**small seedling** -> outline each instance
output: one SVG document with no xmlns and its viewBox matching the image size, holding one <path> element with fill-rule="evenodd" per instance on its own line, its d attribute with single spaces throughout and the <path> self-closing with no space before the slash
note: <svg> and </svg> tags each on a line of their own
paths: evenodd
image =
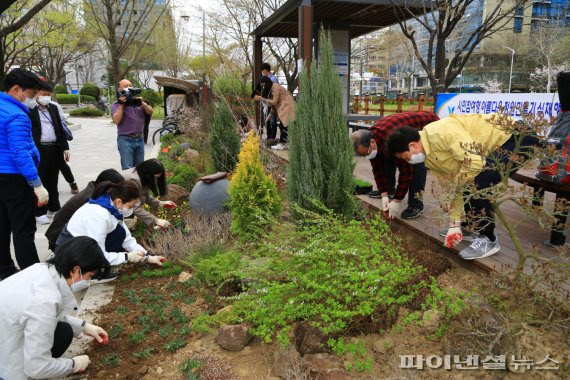
<svg viewBox="0 0 570 380">
<path fill-rule="evenodd" d="M 186 342 L 182 339 L 181 338 L 177 338 L 167 343 L 163 346 L 166 351 L 173 353 L 182 348 L 186 346 Z"/>
<path fill-rule="evenodd" d="M 201 366 L 202 365 L 200 361 L 196 359 L 186 359 L 180 366 L 179 364 L 179 369 L 182 373 L 186 375 L 188 380 L 196 380 L 200 378 L 194 374 L 194 370 L 199 370 Z"/>
<path fill-rule="evenodd" d="M 109 337 L 114 338 L 118 336 L 123 330 L 123 328 L 122 324 L 116 324 L 108 331 Z"/>
<path fill-rule="evenodd" d="M 158 332 L 161 337 L 165 339 L 165 338 L 169 337 L 173 332 L 174 334 L 174 327 L 171 325 L 169 325 L 159 329 Z"/>
<path fill-rule="evenodd" d="M 150 347 L 136 353 L 133 353 L 133 357 L 137 358 L 141 358 L 145 359 L 149 358 L 152 352 L 156 350 L 156 348 L 154 347 Z"/>
<path fill-rule="evenodd" d="M 129 289 L 125 289 L 124 291 L 123 289 L 122 295 L 127 298 L 130 302 L 135 303 L 140 303 L 144 301 L 144 297 L 140 297 L 136 295 L 136 291 Z"/>
<path fill-rule="evenodd" d="M 130 276 L 126 274 L 122 275 L 121 275 L 120 279 L 122 282 L 126 282 L 130 281 Z"/>
<path fill-rule="evenodd" d="M 185 293 L 182 291 L 178 291 L 176 292 L 172 292 L 170 295 L 170 297 L 175 298 L 180 298 L 184 297 Z"/>
<path fill-rule="evenodd" d="M 189 325 L 184 325 L 186 326 L 181 327 L 179 331 L 179 334 L 185 336 L 190 334 L 191 333 L 191 329 Z"/>
<path fill-rule="evenodd" d="M 133 273 L 130 277 L 131 281 L 132 280 L 138 279 L 140 275 L 137 273 Z"/>
<path fill-rule="evenodd" d="M 155 307 L 154 309 L 156 316 L 157 317 L 159 321 L 166 321 L 166 316 L 164 312 L 164 307 L 158 306 L 160 307 Z"/>
<path fill-rule="evenodd" d="M 145 288 L 141 290 L 141 292 L 147 294 L 151 294 L 155 293 L 155 289 L 151 288 Z"/>
<path fill-rule="evenodd" d="M 151 294 L 149 298 L 149 302 L 157 302 L 161 300 L 162 300 L 162 296 L 158 294 Z"/>
<path fill-rule="evenodd" d="M 185 297 L 183 300 L 184 303 L 190 305 L 188 304 L 193 304 L 196 300 L 196 298 L 192 296 L 187 296 L 189 297 Z"/>
<path fill-rule="evenodd" d="M 113 352 L 114 353 L 110 353 L 104 356 L 102 360 L 102 364 L 108 366 L 113 366 L 115 367 L 119 365 L 120 359 L 118 354 Z"/>
<path fill-rule="evenodd" d="M 189 322 L 189 320 L 188 318 L 180 309 L 176 308 L 172 310 L 170 315 L 173 320 L 175 324 L 183 324 Z"/>
<path fill-rule="evenodd" d="M 145 333 L 144 331 L 140 331 L 140 332 L 129 334 L 128 338 L 128 342 L 131 344 L 138 344 L 145 340 Z"/>
<path fill-rule="evenodd" d="M 121 315 L 125 315 L 129 312 L 128 308 L 124 307 L 123 308 L 122 306 L 117 308 L 117 313 Z"/>
</svg>

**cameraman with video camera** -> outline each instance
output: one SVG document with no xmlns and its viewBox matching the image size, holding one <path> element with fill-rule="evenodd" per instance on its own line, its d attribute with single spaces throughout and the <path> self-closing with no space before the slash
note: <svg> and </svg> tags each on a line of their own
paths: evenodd
<svg viewBox="0 0 570 380">
<path fill-rule="evenodd" d="M 131 168 L 144 161 L 144 139 L 143 134 L 144 130 L 145 116 L 153 114 L 153 108 L 140 97 L 141 89 L 133 87 L 129 80 L 123 79 L 118 84 L 118 101 L 112 104 L 112 114 L 113 122 L 117 125 L 118 135 L 117 142 L 121 160 L 121 166 L 123 170 Z"/>
</svg>

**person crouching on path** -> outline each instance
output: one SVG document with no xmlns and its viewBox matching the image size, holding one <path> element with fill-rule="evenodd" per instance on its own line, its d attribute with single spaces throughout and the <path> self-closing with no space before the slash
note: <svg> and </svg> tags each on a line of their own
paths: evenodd
<svg viewBox="0 0 570 380">
<path fill-rule="evenodd" d="M 159 207 L 171 209 L 178 206 L 172 201 L 160 201 L 152 196 L 165 196 L 167 192 L 166 176 L 164 167 L 160 161 L 156 159 L 149 159 L 139 164 L 134 168 L 124 170 L 120 173 L 124 179 L 135 183 L 140 193 L 140 203 L 134 209 L 134 215 L 148 225 L 154 224 L 159 227 L 164 228 L 170 227 L 170 223 L 166 220 L 158 218 L 143 208 L 143 204 L 148 204 L 150 207 L 155 209 Z"/>
<path fill-rule="evenodd" d="M 473 214 L 473 223 L 480 236 L 475 237 L 469 246 L 459 252 L 463 259 L 469 260 L 488 257 L 501 250 L 495 232 L 494 214 L 491 202 L 482 196 L 470 196 L 467 203 L 463 198 L 465 184 L 473 182 L 477 190 L 489 188 L 501 182 L 500 172 L 486 163 L 491 156 L 490 162 L 508 163 L 511 154 L 515 149 L 515 138 L 503 126 L 495 124 L 493 117 L 498 118 L 499 115 L 454 115 L 427 125 L 421 131 L 408 127 L 399 128 L 389 136 L 386 144 L 390 155 L 411 162 L 425 162 L 426 167 L 434 172 L 441 183 L 453 186 L 452 192 L 455 196 L 451 203 L 441 202 L 443 210 L 450 213 L 450 223 L 445 240 L 445 245 L 450 248 L 463 240 L 461 225 L 464 208 L 467 215 Z M 528 155 L 539 142 L 535 136 L 527 136 L 522 140 L 519 152 L 527 160 Z M 480 146 L 483 152 L 490 152 L 490 156 L 486 157 L 470 151 L 475 146 Z M 514 166 L 510 176 L 521 167 L 522 163 Z"/>
<path fill-rule="evenodd" d="M 78 306 L 74 293 L 87 288 L 92 275 L 101 270 L 108 269 L 108 263 L 96 241 L 88 237 L 81 236 L 68 240 L 58 248 L 56 255 L 45 263 L 34 264 L 0 283 L 0 351 L 0 378 L 8 380 L 58 378 L 85 371 L 90 362 L 89 357 L 84 355 L 67 358 L 61 357 L 70 345 L 74 336 L 78 337 L 82 333 L 94 337 L 99 343 L 106 344 L 109 335 L 103 329 L 71 315 L 77 312 Z"/>
<path fill-rule="evenodd" d="M 40 163 L 38 169 L 39 175 L 49 194 L 49 200 L 48 204 L 38 208 L 36 212 L 36 221 L 40 224 L 50 224 L 48 217 L 54 217 L 61 207 L 59 200 L 58 182 L 60 169 L 62 160 L 70 161 L 70 152 L 68 142 L 64 135 L 62 121 L 57 107 L 50 103 L 53 90 L 52 86 L 45 81 L 41 81 L 41 85 L 36 98 L 37 106 L 30 110 L 30 118 L 32 125 L 32 133 L 35 143 L 40 154 Z"/>
<path fill-rule="evenodd" d="M 147 262 L 161 266 L 166 258 L 159 256 L 150 256 L 144 248 L 132 237 L 130 232 L 123 222 L 123 218 L 132 215 L 134 207 L 140 203 L 140 195 L 137 185 L 132 181 L 123 181 L 117 184 L 110 182 L 102 182 L 96 186 L 90 200 L 76 211 L 62 231 L 56 242 L 56 249 L 67 240 L 79 236 L 88 236 L 96 240 L 110 265 L 115 266 L 129 262 L 136 263 Z M 109 274 L 104 277 L 93 278 L 99 283 L 104 283 L 115 279 L 117 275 Z"/>
<path fill-rule="evenodd" d="M 391 219 L 397 216 L 402 201 L 409 189 L 408 206 L 401 214 L 401 219 L 415 219 L 423 213 L 423 202 L 420 198 L 425 186 L 427 172 L 424 163 L 407 162 L 403 160 L 386 156 L 384 146 L 387 137 L 399 127 L 406 126 L 419 130 L 429 123 L 439 120 L 438 116 L 432 112 L 421 111 L 419 112 L 408 112 L 390 115 L 382 118 L 367 130 L 363 129 L 352 133 L 352 138 L 356 154 L 365 157 L 370 160 L 374 177 L 378 190 L 377 195 L 373 193 L 369 194 L 372 198 L 381 197 L 383 212 Z M 395 182 L 396 166 L 399 170 L 398 185 L 395 192 Z M 393 200 L 388 196 L 394 195 Z"/>
<path fill-rule="evenodd" d="M 277 150 L 283 150 L 287 149 L 288 135 L 288 126 L 295 121 L 296 104 L 290 92 L 279 84 L 275 83 L 267 76 L 262 76 L 260 81 L 262 89 L 261 94 L 267 94 L 265 98 L 259 95 L 255 95 L 254 98 L 257 101 L 265 100 L 268 104 L 275 108 L 278 117 L 281 122 L 279 143 L 271 148 Z"/>
</svg>

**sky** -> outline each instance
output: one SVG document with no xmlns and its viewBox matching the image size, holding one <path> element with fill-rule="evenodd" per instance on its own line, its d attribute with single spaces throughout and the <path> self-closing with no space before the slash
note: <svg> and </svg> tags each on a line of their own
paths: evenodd
<svg viewBox="0 0 570 380">
<path fill-rule="evenodd" d="M 174 14 L 180 24 L 183 31 L 183 34 L 191 46 L 193 53 L 201 53 L 202 18 L 201 8 L 208 10 L 214 10 L 220 7 L 218 0 L 174 0 Z M 188 16 L 188 18 L 182 16 Z"/>
</svg>

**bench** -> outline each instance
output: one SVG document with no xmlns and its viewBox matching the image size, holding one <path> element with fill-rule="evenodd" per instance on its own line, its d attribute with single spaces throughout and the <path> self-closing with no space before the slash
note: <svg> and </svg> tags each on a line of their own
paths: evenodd
<svg viewBox="0 0 570 380">
<path fill-rule="evenodd" d="M 545 191 L 551 192 L 555 194 L 557 201 L 560 197 L 570 202 L 570 186 L 537 179 L 532 171 L 528 170 L 521 170 L 510 177 L 510 178 L 515 181 L 533 188 L 536 195 L 537 195 L 533 201 L 533 205 L 541 206 Z M 550 238 L 546 245 L 558 246 L 565 245 L 566 237 L 564 233 L 565 227 L 561 229 L 559 226 L 565 226 L 568 214 L 568 210 L 566 210 L 556 217 L 557 221 L 552 227 Z"/>
</svg>

